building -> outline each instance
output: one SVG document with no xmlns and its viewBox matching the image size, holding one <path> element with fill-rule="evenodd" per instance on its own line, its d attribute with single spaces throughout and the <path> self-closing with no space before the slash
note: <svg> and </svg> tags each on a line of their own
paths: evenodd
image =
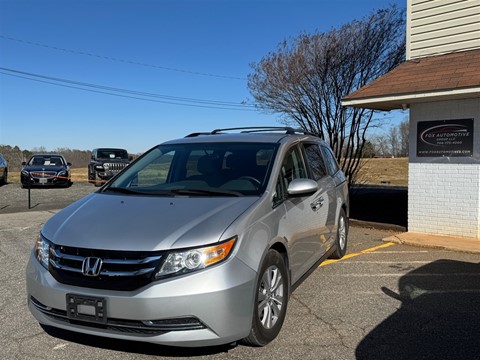
<svg viewBox="0 0 480 360">
<path fill-rule="evenodd" d="M 346 106 L 361 107 L 380 110 L 409 109 L 410 120 L 408 220 L 408 232 L 471 238 L 480 241 L 480 0 L 407 0 L 406 61 L 390 72 L 345 97 L 342 104 Z"/>
</svg>

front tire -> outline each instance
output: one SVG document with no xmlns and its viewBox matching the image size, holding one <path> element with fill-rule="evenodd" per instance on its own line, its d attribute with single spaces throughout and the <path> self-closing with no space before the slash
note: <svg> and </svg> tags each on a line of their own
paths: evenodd
<svg viewBox="0 0 480 360">
<path fill-rule="evenodd" d="M 94 179 L 94 183 L 95 187 L 99 187 L 103 185 L 103 183 L 101 179 L 97 174 L 95 171 Z"/>
<path fill-rule="evenodd" d="M 8 170 L 5 170 L 1 182 L 3 185 L 7 185 L 8 183 Z"/>
<path fill-rule="evenodd" d="M 252 327 L 250 333 L 243 341 L 246 345 L 255 346 L 264 346 L 276 338 L 282 327 L 285 318 L 288 302 L 289 291 L 288 288 L 288 277 L 284 259 L 281 254 L 274 250 L 270 249 L 267 254 L 260 270 L 260 275 L 257 281 L 252 323 Z"/>
<path fill-rule="evenodd" d="M 335 251 L 331 254 L 330 258 L 335 259 L 341 259 L 345 254 L 347 249 L 348 229 L 348 219 L 346 216 L 344 209 L 341 209 L 339 216 L 337 231 L 335 242 Z"/>
</svg>

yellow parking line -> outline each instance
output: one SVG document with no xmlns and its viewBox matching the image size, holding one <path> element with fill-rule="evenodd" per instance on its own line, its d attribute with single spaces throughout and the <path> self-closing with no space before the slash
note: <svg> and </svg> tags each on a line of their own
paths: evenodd
<svg viewBox="0 0 480 360">
<path fill-rule="evenodd" d="M 395 243 L 389 242 L 378 246 L 363 250 L 359 252 L 345 255 L 342 259 L 334 260 L 327 260 L 320 264 L 320 267 L 324 266 L 354 257 L 364 254 L 376 251 L 377 250 L 395 245 Z"/>
</svg>

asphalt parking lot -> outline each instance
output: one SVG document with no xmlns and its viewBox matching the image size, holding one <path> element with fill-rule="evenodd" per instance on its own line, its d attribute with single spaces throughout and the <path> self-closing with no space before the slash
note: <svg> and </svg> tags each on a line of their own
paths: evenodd
<svg viewBox="0 0 480 360">
<path fill-rule="evenodd" d="M 9 189 L 16 193 L 19 186 L 14 183 L 0 188 L 0 278 L 1 282 L 0 303 L 0 345 L 3 359 L 166 359 L 170 358 L 229 359 L 480 359 L 480 260 L 479 255 L 434 249 L 412 247 L 385 242 L 381 240 L 396 233 L 395 229 L 354 226 L 350 228 L 348 253 L 342 261 L 324 263 L 294 292 L 290 300 L 286 321 L 278 338 L 265 348 L 254 348 L 238 345 L 210 348 L 185 349 L 87 336 L 48 328 L 44 330 L 28 312 L 25 288 L 25 266 L 36 236 L 43 223 L 58 210 L 40 196 L 48 199 L 61 194 L 47 192 L 79 190 L 75 194 L 96 190 L 91 184 L 75 184 L 69 189 L 37 189 L 32 209 L 25 209 L 26 190 L 22 189 L 15 195 L 6 195 Z M 17 196 L 17 203 L 5 200 Z M 22 211 L 11 211 L 21 207 Z"/>
</svg>

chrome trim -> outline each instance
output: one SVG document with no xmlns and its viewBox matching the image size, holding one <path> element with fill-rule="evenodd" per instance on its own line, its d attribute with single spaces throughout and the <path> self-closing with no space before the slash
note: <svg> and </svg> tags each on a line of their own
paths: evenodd
<svg viewBox="0 0 480 360">
<path fill-rule="evenodd" d="M 116 271 L 102 270 L 98 276 L 108 276 L 112 277 L 123 276 L 137 276 L 146 274 L 154 271 L 156 267 L 151 267 L 133 271 Z M 50 264 L 57 269 L 61 270 L 75 272 L 83 275 L 82 268 L 76 268 L 64 265 L 61 265 L 57 260 L 50 259 Z"/>
<path fill-rule="evenodd" d="M 108 318 L 107 322 L 104 326 L 108 329 L 120 332 L 129 332 L 143 334 L 149 334 L 162 333 L 172 331 L 179 331 L 205 329 L 206 327 L 200 320 L 194 317 L 178 317 L 180 318 L 155 320 L 143 320 L 145 321 L 136 320 L 116 319 Z M 61 321 L 71 323 L 65 310 L 55 309 L 47 306 L 41 303 L 31 295 L 30 298 L 30 302 L 34 308 L 50 318 L 52 318 L 57 321 Z M 75 320 L 75 324 L 87 327 L 93 326 L 98 327 L 97 323 L 92 323 L 85 321 Z"/>
<path fill-rule="evenodd" d="M 150 256 L 143 259 L 127 259 L 123 260 L 117 259 L 102 259 L 103 263 L 104 264 L 127 265 L 140 265 L 149 263 L 150 262 L 157 261 L 163 256 L 157 255 L 159 256 Z M 83 262 L 85 258 L 84 256 L 71 255 L 67 254 L 57 251 L 57 249 L 51 248 L 50 250 L 51 254 L 60 259 L 65 260 L 76 261 Z"/>
</svg>

